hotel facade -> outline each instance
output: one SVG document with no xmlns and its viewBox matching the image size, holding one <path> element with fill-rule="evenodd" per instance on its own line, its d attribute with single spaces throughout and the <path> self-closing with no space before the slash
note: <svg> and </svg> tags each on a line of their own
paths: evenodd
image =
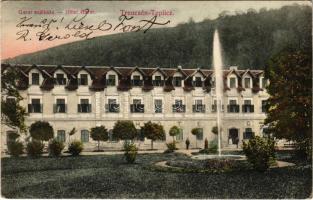
<svg viewBox="0 0 313 200">
<path fill-rule="evenodd" d="M 217 125 L 217 100 L 216 102 L 214 71 L 206 69 L 158 68 L 86 66 L 26 65 L 18 65 L 2 64 L 2 74 L 11 67 L 17 68 L 20 75 L 18 83 L 18 88 L 23 99 L 20 104 L 25 107 L 29 114 L 26 119 L 26 125 L 29 126 L 36 121 L 40 120 L 47 121 L 53 126 L 55 137 L 65 142 L 69 141 L 68 132 L 75 128 L 77 132 L 69 140 L 77 139 L 82 141 L 87 149 L 96 147 L 97 143 L 90 138 L 90 128 L 101 125 L 105 126 L 109 132 L 109 141 L 101 144 L 106 148 L 120 148 L 123 143 L 112 140 L 112 128 L 118 120 L 132 120 L 138 130 L 138 136 L 135 140 L 140 149 L 150 148 L 150 140 L 142 138 L 139 128 L 149 121 L 155 122 L 163 125 L 166 133 L 166 141 L 155 141 L 154 148 L 166 148 L 165 143 L 173 140 L 168 131 L 175 125 L 181 129 L 180 133 L 176 138 L 179 148 L 185 148 L 185 139 L 189 139 L 191 143 L 191 148 L 198 147 L 203 148 L 206 137 L 209 142 L 217 138 L 212 132 L 212 128 Z M 222 123 L 221 137 L 222 141 L 222 149 L 233 148 L 241 147 L 242 141 L 247 140 L 254 135 L 262 135 L 264 127 L 263 122 L 266 117 L 265 110 L 265 103 L 269 96 L 265 88 L 266 82 L 263 70 L 240 70 L 236 67 L 230 67 L 223 70 L 224 90 L 221 109 Z M 2 149 L 6 149 L 7 135 L 10 131 L 15 131 L 2 125 Z M 203 131 L 197 137 L 191 134 L 192 128 L 199 128 Z"/>
</svg>

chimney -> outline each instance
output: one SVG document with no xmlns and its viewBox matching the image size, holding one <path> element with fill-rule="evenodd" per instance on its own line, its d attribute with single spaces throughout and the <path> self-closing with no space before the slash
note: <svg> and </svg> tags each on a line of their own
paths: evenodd
<svg viewBox="0 0 313 200">
<path fill-rule="evenodd" d="M 182 69 L 182 66 L 180 65 L 176 68 L 181 69 Z"/>
</svg>

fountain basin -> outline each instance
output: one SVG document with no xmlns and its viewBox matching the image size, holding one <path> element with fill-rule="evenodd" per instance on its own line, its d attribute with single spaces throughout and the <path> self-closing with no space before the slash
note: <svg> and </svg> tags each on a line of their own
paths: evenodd
<svg viewBox="0 0 313 200">
<path fill-rule="evenodd" d="M 201 160 L 214 159 L 230 159 L 241 160 L 245 160 L 246 158 L 246 156 L 240 155 L 219 155 L 221 156 L 217 155 L 208 155 L 202 154 L 204 155 L 197 155 L 190 157 L 193 159 Z"/>
</svg>

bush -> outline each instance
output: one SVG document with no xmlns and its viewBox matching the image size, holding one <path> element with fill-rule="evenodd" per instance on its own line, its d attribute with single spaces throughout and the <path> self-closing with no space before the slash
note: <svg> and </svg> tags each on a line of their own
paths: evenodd
<svg viewBox="0 0 313 200">
<path fill-rule="evenodd" d="M 243 150 L 246 156 L 248 161 L 252 164 L 253 168 L 259 171 L 265 171 L 269 168 L 271 160 L 275 159 L 275 143 L 273 139 L 267 138 L 262 138 L 258 136 L 255 136 L 246 143 L 245 141 L 243 144 Z"/>
<path fill-rule="evenodd" d="M 44 145 L 39 141 L 35 140 L 33 140 L 27 144 L 26 149 L 28 155 L 33 157 L 37 157 L 41 155 L 43 152 Z"/>
<path fill-rule="evenodd" d="M 68 152 L 73 156 L 77 156 L 82 152 L 83 148 L 83 143 L 79 141 L 76 140 L 76 141 L 71 142 L 68 148 Z"/>
<path fill-rule="evenodd" d="M 165 144 L 167 145 L 167 148 L 166 153 L 170 153 L 175 151 L 176 150 L 177 150 L 176 146 L 176 142 L 173 142 Z"/>
<path fill-rule="evenodd" d="M 49 143 L 48 150 L 49 148 L 49 154 L 53 156 L 60 156 L 65 146 L 64 146 L 63 142 L 59 141 L 55 139 L 53 140 Z"/>
<path fill-rule="evenodd" d="M 7 145 L 9 154 L 15 157 L 17 157 L 21 155 L 22 153 L 23 155 L 23 151 L 24 147 L 22 142 L 16 141 L 10 141 Z"/>
<path fill-rule="evenodd" d="M 209 149 L 212 153 L 217 153 L 218 147 L 218 146 L 217 142 L 218 144 L 217 140 L 213 140 L 210 142 Z"/>
<path fill-rule="evenodd" d="M 123 150 L 125 151 L 124 155 L 127 162 L 128 163 L 133 163 L 135 162 L 138 150 L 138 149 L 135 144 L 127 142 L 124 143 L 124 148 Z"/>
</svg>

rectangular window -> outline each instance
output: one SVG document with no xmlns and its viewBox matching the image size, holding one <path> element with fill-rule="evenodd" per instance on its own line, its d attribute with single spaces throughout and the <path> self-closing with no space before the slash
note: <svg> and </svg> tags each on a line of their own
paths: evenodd
<svg viewBox="0 0 313 200">
<path fill-rule="evenodd" d="M 163 84 L 162 77 L 160 76 L 155 76 L 154 78 L 153 85 L 156 86 L 162 86 Z"/>
<path fill-rule="evenodd" d="M 81 133 L 81 142 L 85 143 L 89 142 L 89 131 L 87 130 L 82 130 Z"/>
<path fill-rule="evenodd" d="M 254 137 L 254 131 L 253 133 L 251 128 L 246 128 L 243 136 L 243 139 L 250 139 Z"/>
<path fill-rule="evenodd" d="M 244 105 L 251 105 L 251 100 L 244 100 Z"/>
<path fill-rule="evenodd" d="M 179 130 L 179 134 L 177 135 L 176 136 L 176 141 L 183 141 L 184 137 L 183 139 L 183 129 L 180 128 Z"/>
<path fill-rule="evenodd" d="M 160 99 L 155 99 L 154 103 L 155 101 L 155 113 L 162 113 L 162 100 Z"/>
<path fill-rule="evenodd" d="M 39 85 L 39 73 L 32 73 L 32 85 Z"/>
<path fill-rule="evenodd" d="M 230 79 L 230 88 L 236 88 L 236 78 L 232 77 Z"/>
<path fill-rule="evenodd" d="M 28 112 L 33 113 L 41 113 L 42 111 L 42 107 L 40 101 L 40 99 L 32 99 L 31 102 L 32 103 L 28 105 Z"/>
<path fill-rule="evenodd" d="M 247 88 L 251 88 L 250 79 L 251 78 L 244 78 L 244 87 Z"/>
<path fill-rule="evenodd" d="M 80 99 L 80 104 L 78 106 L 78 112 L 84 113 L 88 113 L 91 112 L 91 105 L 89 103 L 89 99 Z"/>
<path fill-rule="evenodd" d="M 173 85 L 176 87 L 181 87 L 182 85 L 182 77 L 174 77 L 173 80 Z"/>
<path fill-rule="evenodd" d="M 80 74 L 80 82 L 79 80 L 80 84 L 81 85 L 88 85 L 88 75 L 86 74 Z"/>
<path fill-rule="evenodd" d="M 195 100 L 195 104 L 198 105 L 202 105 L 202 100 Z"/>
<path fill-rule="evenodd" d="M 229 104 L 232 105 L 237 105 L 237 101 L 235 100 L 229 100 Z"/>
<path fill-rule="evenodd" d="M 141 101 L 141 99 L 133 99 L 133 104 L 130 105 L 130 109 L 132 113 L 144 113 L 144 106 Z"/>
<path fill-rule="evenodd" d="M 66 83 L 66 81 L 64 77 L 64 74 L 56 74 L 56 81 L 58 85 L 65 85 Z"/>
<path fill-rule="evenodd" d="M 141 80 L 139 75 L 134 75 L 132 81 L 133 86 L 142 86 L 142 80 Z"/>
<path fill-rule="evenodd" d="M 141 104 L 141 99 L 133 99 L 133 104 Z"/>
<path fill-rule="evenodd" d="M 185 112 L 185 105 L 183 104 L 183 100 L 177 99 L 175 100 L 175 104 L 172 105 L 173 112 L 176 113 L 181 113 Z"/>
<path fill-rule="evenodd" d="M 194 83 L 195 87 L 202 87 L 202 81 L 201 77 L 195 77 L 195 82 Z"/>
<path fill-rule="evenodd" d="M 266 111 L 267 100 L 262 100 L 261 104 L 262 102 L 262 108 L 261 108 L 263 113 L 267 112 Z"/>
<path fill-rule="evenodd" d="M 182 105 L 183 104 L 182 100 L 177 100 L 176 98 L 175 103 L 175 105 Z"/>
<path fill-rule="evenodd" d="M 57 133 L 57 140 L 64 143 L 66 141 L 66 137 L 65 130 L 58 130 Z"/>
<path fill-rule="evenodd" d="M 118 113 L 119 111 L 119 104 L 117 104 L 117 99 L 108 99 L 108 104 L 106 106 L 106 111 L 109 112 Z"/>
<path fill-rule="evenodd" d="M 60 113 L 64 113 L 66 112 L 66 108 L 65 99 L 56 99 L 55 111 L 53 112 Z"/>
<path fill-rule="evenodd" d="M 107 85 L 110 86 L 115 86 L 116 84 L 116 76 L 114 75 L 110 75 L 108 76 Z"/>
<path fill-rule="evenodd" d="M 200 113 L 204 113 L 205 111 L 205 105 L 202 104 L 202 100 L 195 100 L 195 105 L 193 105 L 193 112 Z"/>
</svg>

